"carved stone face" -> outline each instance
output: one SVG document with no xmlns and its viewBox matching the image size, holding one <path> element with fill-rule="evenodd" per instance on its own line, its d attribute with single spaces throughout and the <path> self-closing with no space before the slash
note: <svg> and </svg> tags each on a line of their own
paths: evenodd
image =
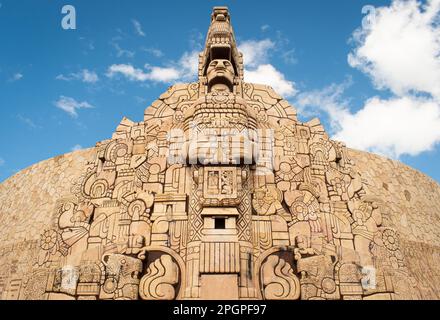
<svg viewBox="0 0 440 320">
<path fill-rule="evenodd" d="M 307 244 L 306 239 L 303 235 L 298 235 L 300 236 L 296 236 L 295 241 L 296 239 L 296 244 L 299 249 L 305 249 L 307 248 Z"/>
<path fill-rule="evenodd" d="M 222 59 L 218 59 L 210 62 L 210 63 L 207 69 L 207 77 L 208 83 L 211 88 L 216 85 L 225 85 L 230 88 L 232 87 L 235 73 L 232 63 L 228 60 Z"/>
</svg>

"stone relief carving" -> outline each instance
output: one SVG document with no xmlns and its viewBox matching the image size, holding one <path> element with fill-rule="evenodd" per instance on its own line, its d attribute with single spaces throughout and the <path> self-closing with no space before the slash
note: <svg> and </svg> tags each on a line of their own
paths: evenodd
<svg viewBox="0 0 440 320">
<path fill-rule="evenodd" d="M 116 254 L 108 254 L 104 256 L 102 261 L 105 267 L 104 279 L 102 279 L 102 285 L 100 294 L 100 298 L 120 300 L 134 300 L 138 299 L 138 295 L 139 277 L 142 270 L 142 264 L 141 260 L 124 255 Z"/>
<path fill-rule="evenodd" d="M 176 290 L 175 286 L 179 283 L 179 268 L 169 255 L 165 254 L 150 263 L 145 274 L 140 281 L 139 293 L 141 298 L 145 300 L 173 300 L 176 296 Z"/>
<path fill-rule="evenodd" d="M 219 7 L 213 10 L 207 43 L 199 59 L 199 82 L 172 86 L 145 110 L 144 120 L 138 123 L 124 118 L 110 139 L 97 143 L 94 161 L 87 164 L 81 177 L 73 183 L 69 197 L 58 200 L 52 224 L 42 231 L 33 262 L 34 269 L 28 278 L 13 279 L 8 286 L 20 288 L 9 293 L 24 299 L 41 299 L 45 298 L 170 300 L 178 298 L 204 299 L 201 276 L 215 284 L 223 274 L 232 283 L 231 294 L 243 299 L 321 299 L 418 298 L 417 283 L 404 259 L 412 245 L 401 246 L 398 233 L 384 220 L 385 200 L 367 193 L 361 174 L 357 172 L 345 146 L 330 139 L 317 119 L 301 124 L 297 119 L 295 109 L 267 86 L 243 82 L 243 56 L 237 49 L 227 8 Z M 374 270 L 374 274 L 365 282 L 365 270 Z M 420 280 L 423 268 L 416 265 Z M 433 288 L 423 288 L 424 292 L 435 292 Z M 282 255 L 280 248 L 290 253 Z M 412 199 L 405 193 L 408 202 Z"/>
<path fill-rule="evenodd" d="M 282 258 L 276 255 L 271 255 L 263 265 L 261 270 L 262 284 L 265 299 L 270 300 L 297 300 L 300 296 L 300 283 L 291 266 Z"/>
</svg>

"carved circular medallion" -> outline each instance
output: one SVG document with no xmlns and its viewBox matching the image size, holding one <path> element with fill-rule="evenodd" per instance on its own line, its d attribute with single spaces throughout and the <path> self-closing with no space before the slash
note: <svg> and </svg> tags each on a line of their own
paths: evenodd
<svg viewBox="0 0 440 320">
<path fill-rule="evenodd" d="M 52 249 L 55 245 L 57 241 L 58 237 L 58 233 L 54 230 L 47 230 L 41 235 L 41 239 L 40 246 L 43 250 L 48 250 Z"/>
<path fill-rule="evenodd" d="M 382 237 L 383 242 L 386 248 L 391 251 L 396 251 L 399 247 L 397 236 L 395 232 L 396 231 L 390 230 L 392 229 L 388 229 L 383 232 Z"/>
<path fill-rule="evenodd" d="M 152 164 L 149 169 L 150 174 L 154 174 L 152 175 L 160 173 L 161 170 L 160 165 L 156 164 Z"/>
<path fill-rule="evenodd" d="M 115 292 L 117 283 L 116 284 L 116 279 L 112 278 L 109 278 L 105 280 L 103 287 L 103 289 L 105 292 L 110 294 Z"/>
<path fill-rule="evenodd" d="M 334 280 L 330 278 L 324 278 L 322 281 L 322 288 L 325 293 L 330 294 L 335 292 L 336 288 L 336 284 Z"/>
</svg>

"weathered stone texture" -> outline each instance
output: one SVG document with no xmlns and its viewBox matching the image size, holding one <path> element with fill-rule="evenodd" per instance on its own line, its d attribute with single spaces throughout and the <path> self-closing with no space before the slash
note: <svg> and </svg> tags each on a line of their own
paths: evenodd
<svg viewBox="0 0 440 320">
<path fill-rule="evenodd" d="M 70 196 L 73 182 L 79 178 L 83 173 L 86 163 L 93 160 L 94 156 L 94 148 L 90 148 L 52 158 L 41 162 L 19 172 L 7 180 L 0 184 L 0 223 L 1 245 L 2 247 L 18 243 L 23 241 L 38 240 L 43 230 L 50 225 L 54 214 L 53 210 L 57 201 L 63 197 Z"/>
<path fill-rule="evenodd" d="M 39 248 L 39 242 L 41 234 L 52 226 L 57 215 L 55 211 L 57 200 L 70 196 L 73 183 L 82 175 L 87 162 L 93 159 L 95 152 L 94 148 L 90 148 L 63 155 L 40 162 L 21 171 L 0 184 L 0 295 L 1 299 L 14 298 L 13 292 L 7 297 L 4 293 L 7 279 L 11 280 L 11 276 L 22 278 L 23 275 L 32 271 L 32 264 L 35 263 Z"/>
<path fill-rule="evenodd" d="M 124 118 L 110 139 L 96 143 L 96 148 L 55 158 L 29 168 L 0 185 L 0 294 L 3 299 L 134 299 L 157 300 L 186 299 L 330 299 L 439 299 L 440 186 L 422 174 L 399 163 L 369 154 L 347 149 L 343 143 L 331 140 L 317 118 L 303 124 L 296 118 L 296 110 L 269 86 L 243 82 L 243 56 L 237 49 L 227 7 L 216 7 L 213 12 L 205 48 L 199 56 L 199 78 L 197 82 L 172 86 L 145 110 L 143 121 L 137 122 Z"/>
<path fill-rule="evenodd" d="M 382 212 L 384 225 L 394 228 L 400 233 L 400 244 L 407 263 L 408 268 L 418 281 L 422 297 L 428 299 L 440 299 L 440 187 L 438 183 L 420 172 L 402 163 L 369 153 L 348 149 L 350 157 L 355 161 L 357 170 L 362 173 L 362 179 L 367 193 L 382 199 L 384 204 Z"/>
</svg>

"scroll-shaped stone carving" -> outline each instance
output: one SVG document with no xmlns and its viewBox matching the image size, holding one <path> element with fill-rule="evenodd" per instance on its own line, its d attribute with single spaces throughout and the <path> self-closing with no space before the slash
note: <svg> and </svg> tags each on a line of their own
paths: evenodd
<svg viewBox="0 0 440 320">
<path fill-rule="evenodd" d="M 111 195 L 111 190 L 114 186 L 115 181 L 116 177 L 116 171 L 103 171 L 98 174 L 94 173 L 90 174 L 83 184 L 83 191 L 84 195 L 88 198 L 94 199 L 98 199 L 112 196 Z"/>
<path fill-rule="evenodd" d="M 179 270 L 177 265 L 169 255 L 163 255 L 150 264 L 145 275 L 142 278 L 140 282 L 139 293 L 140 297 L 145 300 L 173 300 L 176 296 L 176 291 L 175 286 L 179 281 Z"/>
<path fill-rule="evenodd" d="M 106 149 L 105 152 L 105 159 L 107 163 L 104 165 L 119 164 L 124 164 L 126 160 L 127 157 L 128 159 L 131 153 L 132 145 L 132 144 L 130 140 L 125 141 L 121 139 L 119 140 L 114 140 L 108 144 Z M 108 164 L 109 161 L 112 164 Z"/>
<path fill-rule="evenodd" d="M 272 255 L 267 258 L 261 269 L 261 277 L 263 293 L 263 297 L 268 300 L 297 300 L 300 296 L 300 283 L 298 278 L 295 274 L 290 264 L 289 264 L 282 258 L 276 255 Z"/>
</svg>

